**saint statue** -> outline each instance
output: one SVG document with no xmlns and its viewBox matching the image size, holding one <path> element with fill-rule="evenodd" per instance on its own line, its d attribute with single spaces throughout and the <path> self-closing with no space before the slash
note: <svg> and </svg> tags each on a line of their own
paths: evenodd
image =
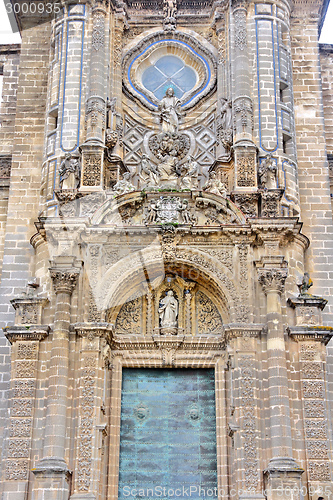
<svg viewBox="0 0 333 500">
<path fill-rule="evenodd" d="M 178 300 L 174 296 L 172 290 L 169 290 L 164 298 L 160 302 L 160 306 L 158 311 L 160 319 L 160 324 L 162 328 L 172 328 L 177 327 L 178 305 Z"/>
<path fill-rule="evenodd" d="M 261 162 L 258 169 L 259 181 L 260 186 L 269 189 L 277 189 L 277 166 L 275 161 L 270 152 Z"/>
<path fill-rule="evenodd" d="M 178 131 L 179 118 L 181 114 L 180 105 L 180 101 L 174 94 L 174 89 L 171 87 L 166 90 L 166 94 L 162 99 L 159 105 L 160 119 L 162 130 L 164 132 L 170 132 L 176 134 Z"/>
<path fill-rule="evenodd" d="M 217 195 L 221 196 L 226 199 L 227 193 L 226 187 L 225 184 L 220 181 L 216 176 L 216 172 L 212 171 L 210 175 L 210 178 L 203 187 L 202 190 L 207 191 Z"/>
<path fill-rule="evenodd" d="M 182 168 L 182 172 L 181 172 L 183 176 L 181 180 L 181 188 L 184 189 L 197 189 L 198 187 L 198 182 L 199 166 L 197 162 L 195 161 L 193 156 L 189 156 L 188 160 L 184 166 Z"/>
<path fill-rule="evenodd" d="M 232 102 L 224 98 L 220 100 L 222 105 L 221 108 L 221 125 L 224 130 L 227 130 L 232 128 Z"/>
<path fill-rule="evenodd" d="M 151 164 L 147 155 L 143 153 L 141 161 L 141 170 L 139 175 L 140 179 L 140 184 L 142 189 L 158 187 L 159 181 L 159 173 L 156 167 Z"/>
<path fill-rule="evenodd" d="M 177 13 L 177 4 L 176 0 L 164 0 L 163 13 L 164 11 L 165 18 L 175 18 Z"/>
<path fill-rule="evenodd" d="M 73 157 L 71 153 L 67 153 L 64 160 L 61 162 L 59 170 L 60 179 L 59 180 L 59 185 L 61 190 L 68 189 L 78 189 L 80 182 L 80 162 L 78 157 Z"/>
<path fill-rule="evenodd" d="M 133 185 L 130 181 L 130 173 L 126 171 L 123 175 L 123 179 L 117 182 L 113 188 L 114 193 L 115 191 L 115 196 L 119 196 L 123 194 L 135 191 L 135 187 Z"/>
</svg>

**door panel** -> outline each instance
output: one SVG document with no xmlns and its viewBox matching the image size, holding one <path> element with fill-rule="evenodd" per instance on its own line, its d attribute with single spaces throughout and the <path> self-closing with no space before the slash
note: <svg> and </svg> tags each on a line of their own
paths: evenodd
<svg viewBox="0 0 333 500">
<path fill-rule="evenodd" d="M 215 392 L 214 369 L 125 369 L 123 373 L 121 410 L 120 460 L 119 473 L 119 498 L 131 500 L 135 498 L 163 498 L 170 497 L 198 499 L 204 496 L 200 488 L 204 489 L 207 497 L 207 490 L 217 488 Z"/>
</svg>

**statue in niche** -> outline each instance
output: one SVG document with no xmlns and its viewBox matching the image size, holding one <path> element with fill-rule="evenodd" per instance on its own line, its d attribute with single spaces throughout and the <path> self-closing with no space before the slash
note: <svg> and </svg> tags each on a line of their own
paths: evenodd
<svg viewBox="0 0 333 500">
<path fill-rule="evenodd" d="M 277 189 L 277 166 L 275 161 L 270 152 L 261 162 L 258 169 L 259 183 L 260 187 L 267 189 Z"/>
<path fill-rule="evenodd" d="M 156 167 L 151 164 L 147 155 L 143 154 L 142 156 L 140 174 L 139 174 L 141 189 L 153 188 L 157 188 L 159 184 L 159 173 Z"/>
<path fill-rule="evenodd" d="M 160 306 L 158 310 L 160 321 L 160 326 L 163 328 L 172 328 L 177 327 L 178 307 L 178 300 L 175 298 L 172 290 L 169 290 L 164 298 L 160 302 Z"/>
<path fill-rule="evenodd" d="M 198 189 L 198 181 L 199 167 L 198 163 L 194 160 L 193 156 L 189 156 L 187 163 L 182 167 L 181 172 L 182 177 L 180 183 L 181 189 L 187 189 L 191 190 L 194 189 Z"/>
<path fill-rule="evenodd" d="M 227 190 L 225 184 L 220 181 L 217 177 L 215 171 L 211 172 L 209 180 L 205 184 L 202 189 L 211 193 L 216 194 L 223 197 L 225 200 L 227 195 Z"/>
<path fill-rule="evenodd" d="M 123 173 L 123 179 L 117 182 L 113 188 L 113 190 L 115 194 L 115 196 L 119 196 L 123 194 L 135 191 L 135 187 L 133 185 L 130 181 L 130 175 L 132 175 L 128 172 Z"/>
<path fill-rule="evenodd" d="M 158 209 L 158 202 L 154 201 L 156 200 L 151 200 L 148 208 L 146 217 L 144 221 L 145 224 L 150 224 L 155 223 L 157 219 Z"/>
<path fill-rule="evenodd" d="M 178 130 L 179 119 L 181 115 L 180 100 L 175 96 L 173 87 L 169 87 L 166 91 L 165 95 L 162 99 L 160 103 L 158 108 L 160 115 L 160 120 L 162 132 L 169 132 L 173 134 L 177 134 Z"/>
<path fill-rule="evenodd" d="M 59 185 L 61 190 L 72 189 L 77 189 L 80 184 L 80 162 L 79 158 L 74 156 L 70 153 L 67 153 L 64 160 L 60 163 L 59 174 L 60 178 L 59 181 Z"/>
</svg>

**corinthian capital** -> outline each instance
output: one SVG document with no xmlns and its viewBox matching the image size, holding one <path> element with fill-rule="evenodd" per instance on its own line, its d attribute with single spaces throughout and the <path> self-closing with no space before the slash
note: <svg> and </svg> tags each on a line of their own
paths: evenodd
<svg viewBox="0 0 333 500">
<path fill-rule="evenodd" d="M 267 294 L 268 292 L 275 291 L 279 293 L 282 293 L 284 289 L 285 283 L 288 273 L 288 269 L 285 267 L 281 268 L 258 268 L 258 278 L 259 282 L 262 286 L 265 293 Z"/>
<path fill-rule="evenodd" d="M 76 285 L 78 277 L 80 272 L 81 266 L 81 262 L 76 260 L 74 257 L 60 257 L 52 262 L 52 267 L 49 269 L 53 284 L 56 294 L 63 292 L 67 293 L 71 295 Z"/>
</svg>

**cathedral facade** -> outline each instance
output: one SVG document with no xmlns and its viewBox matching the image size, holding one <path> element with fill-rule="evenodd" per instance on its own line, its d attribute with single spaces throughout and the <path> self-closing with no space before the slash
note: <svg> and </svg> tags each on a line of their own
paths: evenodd
<svg viewBox="0 0 333 500">
<path fill-rule="evenodd" d="M 331 349 L 333 300 L 333 228 L 331 198 L 333 179 L 333 45 L 318 45 L 318 33 L 328 4 L 315 0 L 177 0 L 85 0 L 46 4 L 42 14 L 24 10 L 24 1 L 12 2 L 22 36 L 22 46 L 0 46 L 0 57 L 4 78 L 0 143 L 0 305 L 2 374 L 0 378 L 2 463 L 0 492 L 2 500 L 121 500 L 172 498 L 329 500 L 333 497 L 332 464 L 333 361 Z"/>
</svg>

